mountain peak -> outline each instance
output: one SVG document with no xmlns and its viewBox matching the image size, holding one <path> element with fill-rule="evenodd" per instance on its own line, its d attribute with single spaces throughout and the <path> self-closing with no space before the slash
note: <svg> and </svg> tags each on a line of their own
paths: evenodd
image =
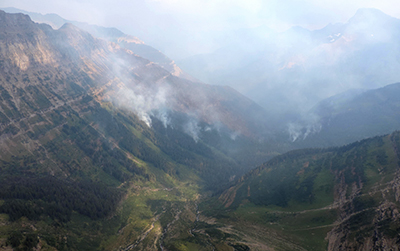
<svg viewBox="0 0 400 251">
<path fill-rule="evenodd" d="M 78 31 L 79 29 L 79 28 L 72 24 L 67 22 L 68 23 L 63 24 L 60 28 L 60 30 L 73 30 Z"/>
<path fill-rule="evenodd" d="M 379 20 L 383 20 L 394 19 L 394 18 L 386 14 L 380 10 L 372 8 L 359 8 L 356 13 L 348 22 L 351 23 L 358 23 L 367 21 L 370 22 L 374 22 Z"/>
<path fill-rule="evenodd" d="M 15 34 L 21 32 L 29 32 L 31 33 L 38 29 L 34 25 L 34 23 L 29 16 L 21 13 L 10 14 L 0 10 L 0 33 L 8 33 L 8 37 L 11 34 Z"/>
<path fill-rule="evenodd" d="M 0 10 L 0 22 L 1 26 L 5 26 L 10 24 L 14 25 L 19 23 L 22 22 L 32 22 L 31 18 L 27 15 L 21 13 L 9 14 L 2 10 Z"/>
<path fill-rule="evenodd" d="M 387 16 L 387 14 L 386 14 L 380 10 L 379 9 L 371 8 L 361 8 L 356 11 L 356 15 L 372 15 L 370 14 L 377 15 L 383 15 Z"/>
<path fill-rule="evenodd" d="M 58 30 L 68 35 L 72 38 L 72 37 L 76 40 L 80 37 L 85 37 L 86 39 L 90 39 L 90 41 L 93 41 L 94 38 L 87 32 L 70 23 L 66 23 Z"/>
</svg>

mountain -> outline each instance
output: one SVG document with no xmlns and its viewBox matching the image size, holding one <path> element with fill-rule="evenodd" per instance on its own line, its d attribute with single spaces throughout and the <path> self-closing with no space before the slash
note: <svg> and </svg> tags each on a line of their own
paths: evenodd
<svg viewBox="0 0 400 251">
<path fill-rule="evenodd" d="M 0 249 L 81 250 L 154 250 L 167 245 L 186 245 L 179 236 L 186 236 L 196 219 L 197 204 L 201 194 L 215 193 L 253 166 L 277 154 L 273 139 L 269 140 L 267 115 L 261 107 L 229 87 L 213 86 L 194 82 L 174 76 L 162 67 L 114 43 L 99 39 L 69 23 L 56 30 L 49 25 L 35 23 L 25 14 L 10 14 L 0 11 L 0 236 Z"/>
<path fill-rule="evenodd" d="M 233 246 L 241 246 L 243 250 L 255 249 L 270 250 L 397 250 L 400 242 L 398 231 L 400 227 L 399 202 L 399 160 L 400 132 L 395 132 L 389 135 L 371 138 L 340 147 L 323 149 L 307 149 L 297 150 L 278 156 L 246 174 L 216 199 L 212 199 L 201 206 L 202 214 L 208 224 L 200 225 L 198 231 L 205 231 L 210 234 L 210 238 L 213 243 L 220 242 Z"/>
<path fill-rule="evenodd" d="M 319 30 L 312 31 L 299 27 L 294 27 L 284 32 L 274 32 L 262 27 L 256 30 L 248 30 L 253 36 L 251 41 L 247 40 L 248 36 L 238 36 L 231 40 L 227 40 L 223 47 L 211 54 L 194 56 L 178 62 L 182 69 L 197 78 L 207 83 L 229 85 L 254 100 L 271 113 L 276 113 L 277 120 L 286 114 L 294 114 L 308 110 L 322 100 L 331 96 L 353 89 L 369 89 L 378 88 L 388 83 L 399 82 L 400 76 L 398 71 L 399 37 L 400 20 L 389 16 L 376 9 L 359 9 L 356 14 L 345 23 L 330 24 Z"/>
<path fill-rule="evenodd" d="M 292 140 L 300 147 L 335 146 L 346 144 L 373 136 L 386 134 L 400 129 L 400 116 L 399 112 L 400 102 L 400 83 L 395 83 L 381 88 L 370 90 L 353 90 L 331 97 L 320 102 L 304 116 L 307 120 L 301 120 L 290 125 L 290 131 Z"/>
<path fill-rule="evenodd" d="M 3 10 L 9 13 L 22 13 L 30 16 L 33 21 L 39 23 L 45 23 L 50 25 L 54 29 L 58 29 L 68 22 L 88 32 L 95 37 L 104 39 L 108 41 L 116 43 L 122 47 L 132 51 L 137 55 L 156 63 L 171 73 L 172 75 L 182 77 L 191 80 L 195 80 L 194 78 L 184 72 L 176 65 L 174 61 L 170 59 L 158 50 L 146 44 L 138 38 L 133 36 L 128 35 L 115 28 L 103 27 L 80 22 L 67 20 L 56 14 L 47 14 L 43 15 L 39 13 L 30 12 L 14 8 L 3 8 Z"/>
<path fill-rule="evenodd" d="M 106 84 L 107 88 L 101 88 L 102 92 L 96 93 L 104 98 L 113 98 L 112 92 L 119 91 L 120 96 L 112 101 L 117 103 L 123 101 L 143 119 L 148 121 L 152 111 L 162 106 L 164 112 L 171 110 L 175 112 L 183 112 L 197 118 L 201 121 L 217 124 L 227 127 L 233 133 L 255 138 L 260 137 L 266 132 L 265 128 L 267 115 L 260 106 L 228 87 L 212 86 L 177 78 L 157 65 L 146 59 L 136 56 L 130 52 L 114 44 L 110 44 L 94 38 L 88 33 L 84 32 L 69 24 L 66 24 L 58 30 L 53 32 L 46 26 L 36 26 L 42 29 L 32 28 L 31 34 L 37 32 L 32 36 L 43 37 L 43 41 L 29 42 L 22 47 L 14 48 L 15 44 L 11 37 L 3 52 L 9 54 L 5 56 L 8 60 L 17 65 L 20 70 L 26 70 L 37 63 L 41 63 L 47 66 L 51 63 L 56 67 L 60 67 L 72 62 L 76 65 L 81 64 L 81 69 L 87 73 L 89 78 L 100 86 Z M 129 98 L 137 98 L 147 104 L 127 104 Z M 121 85 L 120 80 L 125 83 L 117 88 L 121 89 L 128 88 L 133 92 L 125 92 L 113 89 L 114 86 Z M 34 49 L 39 44 L 39 50 L 28 50 L 28 46 Z M 99 76 L 110 73 L 115 75 L 107 76 Z M 32 53 L 40 53 L 37 55 L 29 55 Z M 148 97 L 144 94 L 154 95 Z M 44 41 L 49 38 L 52 41 Z"/>
</svg>

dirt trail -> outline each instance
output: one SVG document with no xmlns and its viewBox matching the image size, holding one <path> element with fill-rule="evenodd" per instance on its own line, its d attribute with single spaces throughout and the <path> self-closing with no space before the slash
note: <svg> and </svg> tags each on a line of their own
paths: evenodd
<svg viewBox="0 0 400 251">
<path fill-rule="evenodd" d="M 157 215 L 156 216 L 152 222 L 150 228 L 141 234 L 136 242 L 130 245 L 124 249 L 122 249 L 122 251 L 126 251 L 131 250 L 138 246 L 147 236 L 151 231 L 152 230 L 154 229 L 154 225 L 165 212 L 164 210 L 163 212 Z"/>
<path fill-rule="evenodd" d="M 218 229 L 226 233 L 238 236 L 243 240 L 239 242 L 241 242 L 248 246 L 251 250 L 262 251 L 272 251 L 276 250 L 271 246 L 271 243 L 276 243 L 272 246 L 283 246 L 285 250 L 304 251 L 307 250 L 287 240 L 282 238 L 273 231 L 269 229 L 263 227 L 252 225 L 247 225 L 242 222 L 237 222 L 232 225 L 227 225 Z M 266 240 L 266 236 L 269 236 Z"/>
</svg>

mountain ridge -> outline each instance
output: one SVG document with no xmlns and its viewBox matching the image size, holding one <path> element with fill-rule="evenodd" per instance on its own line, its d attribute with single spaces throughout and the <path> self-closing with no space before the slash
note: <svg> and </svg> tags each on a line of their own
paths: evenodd
<svg viewBox="0 0 400 251">
<path fill-rule="evenodd" d="M 321 100 L 350 89 L 372 89 L 380 87 L 386 84 L 398 82 L 400 78 L 397 70 L 398 62 L 395 56 L 399 54 L 399 46 L 397 42 L 399 34 L 400 21 L 381 12 L 367 9 L 361 10 L 345 23 L 332 24 L 318 30 L 308 31 L 305 35 L 292 29 L 284 32 L 271 34 L 265 31 L 268 36 L 262 37 L 259 32 L 254 32 L 254 40 L 251 44 L 244 41 L 226 42 L 224 48 L 207 55 L 194 56 L 189 59 L 178 61 L 179 65 L 185 70 L 206 83 L 229 85 L 233 87 L 258 103 L 270 113 L 276 116 L 275 120 L 279 120 L 286 113 L 294 114 L 304 112 L 308 110 Z M 242 86 L 241 82 L 247 82 L 246 86 Z M 246 45 L 239 46 L 242 42 Z"/>
<path fill-rule="evenodd" d="M 131 50 L 138 55 L 156 63 L 167 70 L 174 75 L 183 77 L 191 80 L 195 80 L 194 78 L 185 73 L 176 65 L 174 61 L 170 59 L 158 50 L 146 44 L 138 38 L 124 33 L 121 31 L 113 27 L 105 27 L 74 21 L 67 20 L 55 14 L 48 14 L 44 15 L 37 13 L 30 12 L 14 8 L 3 8 L 6 12 L 15 13 L 23 13 L 31 16 L 34 21 L 41 23 L 47 23 L 55 29 L 58 29 L 66 23 L 71 23 L 80 28 L 89 32 L 95 37 L 101 38 L 118 44 L 122 47 Z"/>
<path fill-rule="evenodd" d="M 136 81 L 141 86 L 147 85 L 146 88 L 156 88 L 159 84 L 153 84 L 156 82 L 170 81 L 170 88 L 174 88 L 173 85 L 179 84 L 183 91 L 176 91 L 174 96 L 182 101 L 177 102 L 172 100 L 167 102 L 177 108 L 187 106 L 179 103 L 184 100 L 183 95 L 193 96 L 193 100 L 197 100 L 194 104 L 201 109 L 202 97 L 206 98 L 203 92 L 209 85 L 176 79 L 172 78 L 168 72 L 161 68 L 151 64 L 151 62 L 137 56 L 131 55 L 118 46 L 114 46 L 93 38 L 89 33 L 84 32 L 70 24 L 66 24 L 58 30 L 51 32 L 50 27 L 46 27 L 44 32 L 52 33 L 50 39 L 56 39 L 55 43 L 46 45 L 49 49 L 47 53 L 57 55 L 58 65 L 66 62 L 63 55 L 57 54 L 51 46 L 61 46 L 61 52 L 67 56 L 72 58 L 67 59 L 73 61 L 78 60 L 77 63 L 84 64 L 89 74 L 93 75 L 92 79 L 98 79 L 94 75 L 104 69 L 116 70 L 117 77 L 129 79 L 132 78 L 131 70 L 136 71 L 134 78 L 132 83 L 125 83 L 131 86 Z M 232 89 L 228 89 L 215 86 L 214 91 L 221 89 L 220 94 L 224 94 L 228 98 L 230 93 L 239 98 L 246 99 L 249 104 L 251 101 L 238 94 Z M 115 63 L 106 62 L 107 55 L 115 52 L 121 57 Z M 79 57 L 83 56 L 88 58 L 92 57 L 97 60 L 97 65 L 83 61 L 79 61 Z M 25 51 L 19 49 L 19 54 L 16 58 L 26 58 Z M 47 58 L 43 55 L 37 55 L 35 56 L 29 56 L 28 59 L 36 60 L 36 58 Z M 28 66 L 29 60 L 21 61 L 25 70 Z M 193 93 L 190 89 L 197 85 L 196 96 L 189 93 Z M 124 68 L 130 63 L 133 67 L 127 71 Z M 31 28 L 26 29 L 35 30 L 43 36 L 43 31 Z M 206 112 L 202 112 L 201 116 L 208 116 Z M 94 45 L 87 46 L 87 40 Z M 211 95 L 215 101 L 218 95 Z M 17 60 L 8 55 L 8 59 Z M 244 129 L 242 133 L 250 135 Z M 40 43 L 47 44 L 44 41 Z M 76 46 L 71 49 L 70 46 Z M 259 109 L 260 113 L 263 110 Z M 243 116 L 246 113 L 242 112 Z M 236 126 L 232 123 L 231 125 Z"/>
<path fill-rule="evenodd" d="M 37 24 L 24 14 L 10 14 L 0 11 L 0 81 L 0 247 L 23 249 L 38 247 L 49 250 L 104 250 L 211 249 L 236 250 L 263 249 L 305 250 L 321 249 L 336 250 L 396 247 L 400 227 L 399 202 L 399 162 L 400 132 L 374 137 L 339 147 L 295 150 L 265 161 L 290 148 L 299 147 L 286 142 L 272 128 L 269 115 L 263 108 L 230 87 L 215 86 L 179 78 L 164 68 L 115 43 L 100 39 L 72 24 L 65 24 L 57 30 L 46 24 Z M 313 109 L 333 123 L 339 113 L 355 119 L 355 115 L 371 117 L 365 110 L 397 120 L 399 83 L 375 90 L 357 91 L 330 98 Z M 396 124 L 380 119 L 385 126 Z M 374 125 L 360 120 L 363 126 Z M 260 166 L 249 173 L 249 167 Z M 363 132 L 353 125 L 352 130 Z M 219 198 L 209 196 L 218 193 Z"/>
<path fill-rule="evenodd" d="M 69 23 L 56 31 L 48 25 L 33 23 L 28 15 L 0 12 L 0 35 L 0 49 L 0 181 L 2 192 L 0 196 L 0 247 L 16 249 L 69 250 L 118 250 L 131 248 L 152 250 L 179 242 L 176 238 L 168 239 L 172 227 L 183 231 L 195 221 L 196 204 L 201 193 L 219 190 L 239 173 L 249 168 L 249 161 L 235 153 L 236 148 L 247 147 L 253 140 L 244 133 L 258 135 L 246 113 L 248 106 L 257 105 L 233 90 L 196 83 L 173 76 L 167 70 L 117 45 L 95 37 Z M 230 138 L 241 126 L 244 131 L 235 139 Z M 229 151 L 224 146 L 228 144 L 235 147 Z M 225 126 L 233 122 L 232 130 Z M 230 109 L 229 102 L 237 104 Z M 237 128 L 235 121 L 242 122 Z M 256 161 L 269 157 L 264 155 Z M 211 96 L 206 101 L 202 96 Z M 189 100 L 192 95 L 198 99 Z"/>
<path fill-rule="evenodd" d="M 237 230 L 236 234 L 244 239 L 243 244 L 252 247 L 255 243 L 272 249 L 295 250 L 370 250 L 374 249 L 387 250 L 398 248 L 399 237 L 396 231 L 400 227 L 399 202 L 399 146 L 400 132 L 396 131 L 389 135 L 379 136 L 352 143 L 344 146 L 321 149 L 304 149 L 292 151 L 274 158 L 243 176 L 219 196 L 218 201 L 212 200 L 202 205 L 209 222 L 215 221 L 208 228 L 214 227 L 221 231 L 218 235 L 230 233 L 228 226 Z M 262 229 L 270 235 L 257 235 L 256 229 Z M 216 234 L 210 238 L 218 238 Z"/>
<path fill-rule="evenodd" d="M 377 89 L 367 90 L 355 90 L 343 93 L 329 98 L 320 102 L 303 117 L 311 119 L 296 122 L 292 125 L 298 125 L 292 128 L 292 138 L 299 147 L 322 146 L 337 146 L 377 135 L 383 135 L 399 129 L 400 127 L 398 108 L 399 104 L 398 96 L 400 84 L 395 83 Z"/>
</svg>

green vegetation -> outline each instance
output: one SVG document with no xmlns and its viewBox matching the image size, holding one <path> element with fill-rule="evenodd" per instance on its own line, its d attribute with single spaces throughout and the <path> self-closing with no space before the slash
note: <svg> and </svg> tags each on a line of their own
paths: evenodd
<svg viewBox="0 0 400 251">
<path fill-rule="evenodd" d="M 109 215 L 114 211 L 117 204 L 121 197 L 121 193 L 116 190 L 97 183 L 89 182 L 77 182 L 62 180 L 50 176 L 41 178 L 35 177 L 27 177 L 4 180 L 0 186 L 0 198 L 5 200 L 0 209 L 0 213 L 5 213 L 9 215 L 11 221 L 15 221 L 24 216 L 31 220 L 37 220 L 43 215 L 62 222 L 66 222 L 70 220 L 72 212 L 75 211 L 92 219 L 99 219 Z"/>
<path fill-rule="evenodd" d="M 65 99 L 47 86 L 30 86 L 16 90 L 22 97 L 18 108 L 11 103 L 12 99 L 4 89 L 2 97 L 11 101 L 0 102 L 6 109 L 1 109 L 5 121 L 12 119 L 17 122 L 1 129 L 2 134 L 13 135 L 11 147 L 0 153 L 0 246 L 10 246 L 16 249 L 29 250 L 40 244 L 44 250 L 113 250 L 126 247 L 136 242 L 138 250 L 151 245 L 153 249 L 161 245 L 160 234 L 168 228 L 162 241 L 165 246 L 193 246 L 185 237 L 193 222 L 193 211 L 200 192 L 224 188 L 231 176 L 239 172 L 241 168 L 235 161 L 222 152 L 201 141 L 197 142 L 182 132 L 182 128 L 164 127 L 161 122 L 153 117 L 153 129 L 149 128 L 132 113 L 115 108 L 111 103 L 101 102 L 86 94 L 80 82 L 60 80 L 74 99 L 55 106 L 51 104 L 56 99 Z M 184 236 L 180 239 L 171 238 L 169 232 Z M 26 75 L 27 84 L 31 76 Z M 200 251 L 202 246 L 196 244 Z"/>
<path fill-rule="evenodd" d="M 29 36 L 23 36 L 18 30 L 7 33 L 7 42 L 15 36 L 27 42 L 39 32 L 36 42 L 43 42 L 44 55 L 54 55 L 55 65 L 30 62 L 28 69 L 9 69 L 0 73 L 0 249 L 29 250 L 101 250 L 197 250 L 323 250 L 335 240 L 347 250 L 357 250 L 359 243 L 375 243 L 378 238 L 400 244 L 398 168 L 400 155 L 400 133 L 360 141 L 341 147 L 325 149 L 302 149 L 278 155 L 289 146 L 272 142 L 255 142 L 259 132 L 266 129 L 262 123 L 254 123 L 263 113 L 256 105 L 225 88 L 196 85 L 165 74 L 164 70 L 145 60 L 115 48 L 109 52 L 102 42 L 67 26 L 53 34 L 48 26 L 37 27 L 30 22 Z M 150 111 L 152 123 L 151 129 L 131 111 L 120 108 L 113 103 L 113 94 L 123 85 L 149 86 L 149 90 L 165 82 L 181 97 L 167 101 L 175 104 L 174 110 L 162 111 L 169 113 L 169 126 L 160 121 L 157 111 Z M 192 98 L 199 94 L 210 95 L 210 107 L 218 107 L 224 126 L 206 123 L 216 118 L 208 113 L 198 125 L 203 137 L 196 139 L 184 132 L 188 123 L 194 119 L 187 108 L 205 105 Z M 134 62 L 138 69 L 121 67 L 119 74 L 114 75 L 107 70 L 114 68 L 114 56 L 122 56 L 126 64 Z M 331 143 L 339 142 L 343 137 L 330 132 Z M 93 60 L 80 52 L 87 49 L 97 58 Z M 274 156 L 271 160 L 246 174 L 250 167 L 266 161 Z M 70 37 L 75 39 L 71 48 L 64 40 Z M 6 68 L 13 65 L 0 58 Z M 85 36 L 91 40 L 90 46 L 85 45 Z M 209 112 L 208 108 L 199 112 Z"/>
<path fill-rule="evenodd" d="M 391 216 L 400 207 L 395 197 L 397 187 L 392 185 L 393 179 L 397 177 L 400 137 L 400 131 L 390 135 L 368 139 L 337 148 L 296 150 L 276 157 L 244 176 L 229 189 L 220 195 L 219 199 L 210 199 L 201 205 L 204 215 L 214 222 L 211 226 L 223 232 L 209 232 L 211 239 L 219 240 L 224 233 L 236 233 L 238 238 L 246 245 L 256 248 L 264 245 L 279 250 L 326 250 L 328 243 L 326 237 L 335 233 L 339 233 L 337 242 L 348 248 L 357 249 L 361 244 L 371 240 L 372 236 L 379 235 L 380 240 L 384 238 L 397 241 L 399 236 L 394 233 L 400 228 L 400 220 Z M 260 235 L 259 230 L 269 234 Z M 207 225 L 200 227 L 207 230 Z M 229 239 L 224 243 L 231 243 Z"/>
</svg>

